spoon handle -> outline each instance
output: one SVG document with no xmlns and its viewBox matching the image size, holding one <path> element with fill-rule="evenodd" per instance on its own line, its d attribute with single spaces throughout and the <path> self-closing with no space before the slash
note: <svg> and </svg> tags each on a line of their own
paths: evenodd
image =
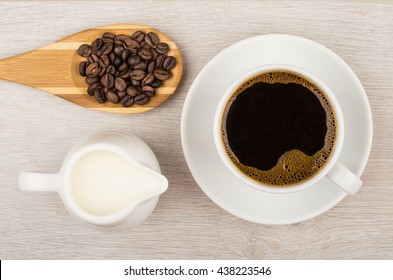
<svg viewBox="0 0 393 280">
<path fill-rule="evenodd" d="M 50 88 L 63 87 L 71 87 L 75 86 L 71 75 L 71 59 L 75 53 L 75 49 L 58 49 L 56 44 L 52 43 L 39 49 L 31 51 L 11 57 L 0 60 L 0 79 L 2 79 L 26 85 L 47 91 L 47 92 L 54 93 Z"/>
</svg>

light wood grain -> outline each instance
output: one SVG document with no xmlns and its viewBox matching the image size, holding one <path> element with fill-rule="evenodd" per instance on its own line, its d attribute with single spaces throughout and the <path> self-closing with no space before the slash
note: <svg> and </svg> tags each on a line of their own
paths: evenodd
<svg viewBox="0 0 393 280">
<path fill-rule="evenodd" d="M 0 60 L 0 79 L 4 79 L 10 81 L 33 87 L 47 92 L 84 107 L 106 112 L 128 114 L 145 112 L 155 108 L 167 100 L 176 90 L 182 76 L 182 59 L 179 50 L 176 45 L 168 36 L 161 32 L 148 26 L 133 24 L 115 24 L 106 26 L 96 27 L 73 34 L 57 41 L 28 52 Z M 161 42 L 165 42 L 169 45 L 170 49 L 167 55 L 174 56 L 177 62 L 174 68 L 171 69 L 171 77 L 167 80 L 163 82 L 162 86 L 157 89 L 154 96 L 149 102 L 142 106 L 136 104 L 130 107 L 125 108 L 120 105 L 107 102 L 103 104 L 98 103 L 93 96 L 89 96 L 86 91 L 87 85 L 84 79 L 79 73 L 79 63 L 87 60 L 79 56 L 77 52 L 78 48 L 83 44 L 91 44 L 96 38 L 100 38 L 104 32 L 111 32 L 116 35 L 123 34 L 130 36 L 135 32 L 141 30 L 147 33 L 152 32 L 156 33 Z"/>
<path fill-rule="evenodd" d="M 1 2 L 0 59 L 35 49 L 82 30 L 122 22 L 146 24 L 162 31 L 175 41 L 182 53 L 184 66 L 184 77 L 176 92 L 169 100 L 150 112 L 130 115 L 108 114 L 83 108 L 39 90 L 0 80 L 0 214 L 0 259 L 258 259 L 393 259 L 393 65 L 392 43 L 393 39 L 393 3 L 389 1 L 305 1 L 229 1 L 212 3 L 207 1 L 146 1 L 50 2 Z M 288 33 L 307 37 L 329 47 L 346 61 L 358 75 L 368 95 L 373 115 L 374 133 L 372 150 L 368 164 L 362 177 L 365 184 L 356 196 L 346 198 L 335 207 L 321 216 L 298 224 L 283 226 L 269 226 L 250 223 L 239 219 L 222 210 L 207 198 L 195 182 L 184 160 L 180 142 L 180 122 L 182 107 L 191 83 L 202 68 L 213 56 L 226 47 L 247 37 L 269 33 Z M 170 182 L 169 189 L 161 198 L 156 209 L 146 222 L 132 230 L 115 233 L 97 232 L 80 224 L 68 215 L 57 194 L 51 193 L 25 193 L 18 190 L 17 177 L 20 171 L 54 172 L 58 170 L 65 154 L 72 145 L 83 137 L 104 130 L 117 130 L 134 133 L 146 141 L 157 154 L 163 173 Z"/>
</svg>

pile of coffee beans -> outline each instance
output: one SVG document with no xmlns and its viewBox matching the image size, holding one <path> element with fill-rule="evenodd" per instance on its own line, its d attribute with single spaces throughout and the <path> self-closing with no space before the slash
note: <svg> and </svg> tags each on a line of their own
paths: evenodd
<svg viewBox="0 0 393 280">
<path fill-rule="evenodd" d="M 163 82 L 171 77 L 171 70 L 176 64 L 176 58 L 172 56 L 167 56 L 170 47 L 164 42 L 159 42 L 158 36 L 153 32 L 146 33 L 142 31 L 137 31 L 130 36 L 122 34 L 118 35 L 109 32 L 105 32 L 101 37 L 93 41 L 91 45 L 85 44 L 81 45 L 78 50 L 78 54 L 82 57 L 87 58 L 87 61 L 82 61 L 79 66 L 79 72 L 81 76 L 86 77 L 85 80 L 88 85 L 87 93 L 95 98 L 97 102 L 104 103 L 108 101 L 115 104 L 119 103 L 125 107 L 129 107 L 134 104 L 141 105 L 146 104 L 155 93 L 156 89 L 161 86 Z"/>
</svg>

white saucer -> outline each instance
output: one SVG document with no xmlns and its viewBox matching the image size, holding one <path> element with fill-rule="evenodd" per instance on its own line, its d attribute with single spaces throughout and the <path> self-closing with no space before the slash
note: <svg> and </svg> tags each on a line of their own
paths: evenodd
<svg viewBox="0 0 393 280">
<path fill-rule="evenodd" d="M 363 172 L 370 152 L 372 139 L 372 118 L 369 104 L 364 89 L 355 74 L 345 62 L 329 49 L 313 41 L 300 37 L 289 35 L 272 34 L 254 37 L 241 41 L 227 48 L 214 57 L 201 71 L 191 86 L 183 108 L 181 124 L 181 137 L 184 154 L 190 170 L 198 184 L 208 197 L 225 210 L 237 217 L 257 223 L 270 224 L 289 224 L 303 221 L 321 214 L 333 207 L 345 197 L 346 193 L 325 178 L 306 190 L 288 194 L 273 194 L 257 190 L 244 184 L 229 172 L 222 162 L 215 148 L 213 137 L 213 122 L 215 111 L 221 96 L 229 85 L 243 73 L 255 67 L 267 64 L 291 64 L 302 68 L 320 78 L 335 94 L 343 112 L 345 125 L 345 140 L 339 160 L 358 176 Z"/>
</svg>

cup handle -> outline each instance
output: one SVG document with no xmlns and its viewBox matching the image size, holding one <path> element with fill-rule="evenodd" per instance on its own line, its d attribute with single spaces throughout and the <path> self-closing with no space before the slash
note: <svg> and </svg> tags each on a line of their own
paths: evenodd
<svg viewBox="0 0 393 280">
<path fill-rule="evenodd" d="M 336 162 L 332 169 L 331 169 L 327 175 L 328 178 L 342 189 L 347 193 L 350 195 L 354 195 L 360 188 L 362 184 L 362 181 L 354 174 L 340 162 Z"/>
<path fill-rule="evenodd" d="M 47 173 L 25 172 L 21 172 L 19 175 L 19 188 L 24 191 L 46 191 L 57 192 L 59 184 L 59 173 Z"/>
</svg>

